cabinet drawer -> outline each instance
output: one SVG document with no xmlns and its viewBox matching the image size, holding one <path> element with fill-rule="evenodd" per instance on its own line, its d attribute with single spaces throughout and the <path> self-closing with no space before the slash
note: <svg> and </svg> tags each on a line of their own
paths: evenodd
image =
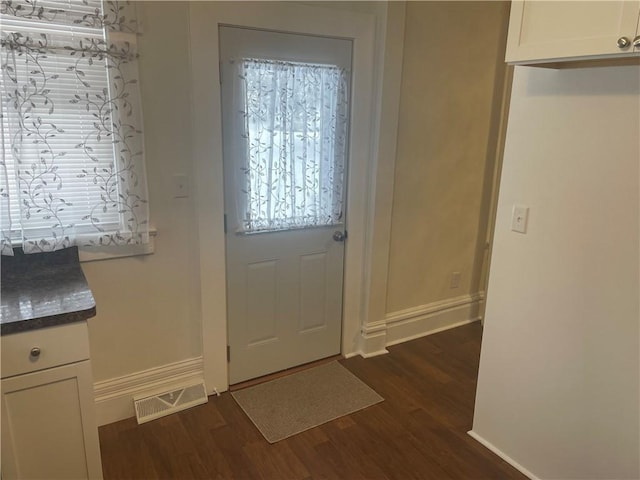
<svg viewBox="0 0 640 480">
<path fill-rule="evenodd" d="M 78 361 L 89 359 L 89 352 L 88 329 L 85 321 L 76 323 L 7 335 L 0 337 L 1 345 L 1 374 L 2 378 L 45 369 Z M 33 355 L 32 352 L 36 354 L 39 349 L 39 355 Z"/>
</svg>

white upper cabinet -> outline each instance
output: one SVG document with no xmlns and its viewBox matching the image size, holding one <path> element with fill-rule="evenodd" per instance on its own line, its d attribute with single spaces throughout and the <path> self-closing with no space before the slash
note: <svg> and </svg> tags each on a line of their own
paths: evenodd
<svg viewBox="0 0 640 480">
<path fill-rule="evenodd" d="M 529 64 L 613 58 L 640 58 L 640 1 L 552 1 L 524 0 L 512 2 L 506 56 L 506 61 L 515 64 Z"/>
</svg>

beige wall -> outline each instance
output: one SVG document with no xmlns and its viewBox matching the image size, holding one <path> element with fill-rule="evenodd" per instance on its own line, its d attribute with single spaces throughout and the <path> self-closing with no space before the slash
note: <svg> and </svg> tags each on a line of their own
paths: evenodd
<svg viewBox="0 0 640 480">
<path fill-rule="evenodd" d="M 491 185 L 485 185 L 485 174 L 493 168 L 496 126 L 502 93 L 494 88 L 496 80 L 501 87 L 504 73 L 503 55 L 509 6 L 508 2 L 407 2 L 404 56 L 395 178 L 386 311 L 390 313 L 466 294 L 478 293 L 489 205 L 484 201 Z M 460 288 L 449 289 L 450 276 L 453 271 L 461 273 Z"/>
<path fill-rule="evenodd" d="M 484 175 L 487 168 L 488 135 L 492 125 L 494 80 L 501 75 L 502 62 L 496 63 L 503 37 L 508 4 L 497 2 L 444 3 L 408 2 L 407 11 L 406 54 L 402 74 L 401 118 L 396 176 L 387 312 L 417 306 L 439 299 L 477 291 L 477 281 L 470 280 L 480 269 L 476 244 L 484 235 L 481 217 Z M 146 154 L 152 223 L 157 227 L 156 252 L 152 255 L 82 264 L 97 301 L 99 315 L 90 321 L 90 337 L 95 381 L 99 382 L 202 355 L 201 278 L 224 278 L 218 271 L 202 276 L 199 268 L 197 220 L 194 191 L 190 198 L 174 199 L 171 194 L 171 179 L 175 173 L 184 173 L 193 179 L 188 16 L 188 2 L 139 2 L 145 29 L 140 39 L 141 84 L 145 124 Z M 372 259 L 385 268 L 377 268 L 376 308 L 370 307 L 371 313 L 383 310 L 386 277 L 386 240 L 373 245 Z M 379 148 L 384 155 L 380 164 L 387 171 L 396 129 L 385 127 Z M 355 3 L 341 6 L 382 15 L 378 4 Z M 462 271 L 462 284 L 458 290 L 447 290 L 450 272 Z M 395 48 L 396 56 L 380 68 L 401 63 L 403 48 Z M 397 20 L 392 43 L 400 45 L 402 22 Z M 386 95 L 382 108 L 390 112 L 389 98 L 397 105 L 397 97 Z M 400 82 L 399 76 L 385 71 L 385 77 Z M 375 207 L 388 213 L 389 202 Z M 398 4 L 393 8 L 404 13 L 404 7 Z"/>
<path fill-rule="evenodd" d="M 202 352 L 197 255 L 193 197 L 174 199 L 171 194 L 172 174 L 183 173 L 191 176 L 190 113 L 187 13 L 188 4 L 162 2 L 143 4 L 144 35 L 140 37 L 140 72 L 144 119 L 147 173 L 152 224 L 157 227 L 156 252 L 152 255 L 83 263 L 83 268 L 97 303 L 97 316 L 89 321 L 92 362 L 95 382 L 199 356 Z"/>
</svg>

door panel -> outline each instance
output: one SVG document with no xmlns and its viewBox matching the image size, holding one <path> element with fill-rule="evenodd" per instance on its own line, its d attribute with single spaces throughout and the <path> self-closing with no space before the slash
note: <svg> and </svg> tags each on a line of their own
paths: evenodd
<svg viewBox="0 0 640 480">
<path fill-rule="evenodd" d="M 303 255 L 300 258 L 300 322 L 299 333 L 310 332 L 326 326 L 327 277 L 327 263 L 328 256 L 326 252 Z"/>
<path fill-rule="evenodd" d="M 229 342 L 231 350 L 229 369 L 231 384 L 330 356 L 340 354 L 342 302 L 342 262 L 344 251 L 343 244 L 333 241 L 331 237 L 334 227 L 305 230 L 248 235 L 228 234 L 227 259 Z"/>
<path fill-rule="evenodd" d="M 234 27 L 220 27 L 224 145 L 225 187 L 228 325 L 230 352 L 229 377 L 232 384 L 340 353 L 344 243 L 333 239 L 334 231 L 344 231 L 343 205 L 346 183 L 346 165 L 339 163 L 340 157 L 329 157 L 326 151 L 346 156 L 346 128 L 343 142 L 325 139 L 339 130 L 337 126 L 326 125 L 330 121 L 338 122 L 341 110 L 327 107 L 335 98 L 328 93 L 319 100 L 309 100 L 310 108 L 301 112 L 284 106 L 275 122 L 271 117 L 263 122 L 268 127 L 257 134 L 252 130 L 255 120 L 251 115 L 263 115 L 270 107 L 267 102 L 256 101 L 251 88 L 271 94 L 274 89 L 296 89 L 300 83 L 294 83 L 272 76 L 263 81 L 249 80 L 248 70 L 238 70 L 238 64 L 249 65 L 255 60 L 275 63 L 277 67 L 320 68 L 322 82 L 329 82 L 337 67 L 343 76 L 350 69 L 351 41 L 245 29 Z M 270 228 L 261 223 L 259 229 L 252 230 L 252 216 L 279 216 L 276 222 L 289 221 L 273 206 L 281 203 L 312 218 L 313 225 L 292 223 L 284 227 Z M 312 202 L 321 197 L 331 199 L 328 216 L 313 213 L 322 209 Z M 273 96 L 273 102 L 307 102 L 294 94 L 289 99 Z M 259 181 L 263 194 L 259 204 L 250 196 Z M 324 108 L 336 113 L 331 117 L 316 117 L 314 112 Z M 261 163 L 246 160 L 253 154 L 253 149 L 259 151 Z M 305 96 L 317 91 L 303 83 Z M 332 92 L 329 83 L 324 84 L 323 92 Z M 249 110 L 250 101 L 252 106 L 258 113 Z"/>
<path fill-rule="evenodd" d="M 276 311 L 277 305 L 276 286 L 278 262 L 273 260 L 247 264 L 246 268 L 247 282 L 247 299 L 246 304 L 247 310 L 246 317 L 247 321 L 246 330 L 248 334 L 247 341 L 248 346 L 255 346 L 267 342 L 277 340 L 277 322 Z"/>
</svg>

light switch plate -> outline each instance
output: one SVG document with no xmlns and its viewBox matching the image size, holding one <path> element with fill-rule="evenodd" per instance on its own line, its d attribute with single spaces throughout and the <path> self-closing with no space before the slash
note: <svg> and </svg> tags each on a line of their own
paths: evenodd
<svg viewBox="0 0 640 480">
<path fill-rule="evenodd" d="M 172 179 L 173 183 L 173 198 L 185 198 L 189 196 L 189 192 L 188 179 L 187 175 L 183 174 L 175 174 Z"/>
<path fill-rule="evenodd" d="M 527 230 L 528 217 L 529 211 L 529 207 L 522 205 L 514 205 L 513 207 L 511 225 L 511 230 L 519 233 L 526 234 Z"/>
</svg>

